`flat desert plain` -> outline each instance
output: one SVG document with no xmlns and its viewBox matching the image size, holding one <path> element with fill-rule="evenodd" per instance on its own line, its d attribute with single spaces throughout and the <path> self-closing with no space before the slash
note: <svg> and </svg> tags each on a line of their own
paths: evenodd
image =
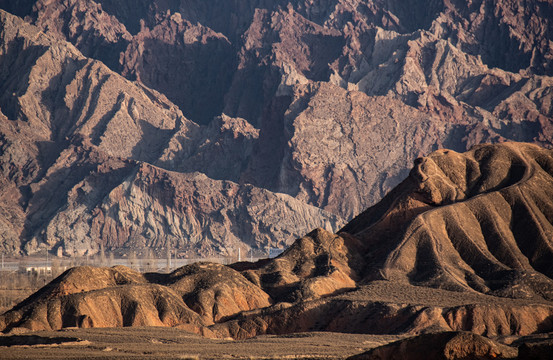
<svg viewBox="0 0 553 360">
<path fill-rule="evenodd" d="M 120 328 L 66 329 L 59 331 L 43 331 L 27 333 L 19 335 L 0 335 L 0 358 L 5 359 L 120 359 L 341 359 L 402 338 L 401 336 L 385 335 L 347 334 L 340 333 L 320 332 L 300 333 L 282 336 L 265 335 L 242 341 L 215 339 L 208 339 L 174 328 L 141 327 L 143 328 Z"/>
</svg>

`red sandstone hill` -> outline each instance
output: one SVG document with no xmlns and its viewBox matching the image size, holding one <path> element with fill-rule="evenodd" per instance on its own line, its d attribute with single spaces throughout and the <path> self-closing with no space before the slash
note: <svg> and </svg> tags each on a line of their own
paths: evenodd
<svg viewBox="0 0 553 360">
<path fill-rule="evenodd" d="M 67 255 L 96 253 L 102 244 L 107 248 L 153 246 L 159 249 L 174 245 L 184 252 L 229 254 L 238 246 L 256 249 L 287 244 L 311 228 L 322 226 L 334 230 L 379 200 L 407 176 L 414 159 L 442 147 L 462 152 L 482 142 L 523 141 L 551 147 L 552 129 L 552 5 L 549 1 L 481 0 L 474 1 L 290 0 L 137 1 L 119 0 L 0 0 L 1 15 L 0 34 L 0 157 L 2 200 L 0 211 L 0 247 L 13 255 L 47 250 Z M 204 187 L 217 205 L 202 203 L 189 214 L 174 208 L 150 211 L 149 204 L 160 201 L 150 184 L 146 196 L 132 201 L 127 181 L 150 171 L 136 171 L 143 162 L 167 172 L 173 184 L 190 184 L 189 180 L 176 182 L 174 172 L 207 174 Z M 104 166 L 89 176 L 98 163 L 87 161 L 90 146 Z M 115 215 L 113 201 L 123 196 L 127 207 Z M 226 192 L 226 186 L 240 188 L 243 197 L 234 205 L 234 191 Z M 279 209 L 275 214 L 257 207 L 260 200 Z M 271 229 L 273 219 L 285 216 L 280 229 Z M 134 178 L 134 184 L 148 183 L 147 179 Z M 175 198 L 172 204 L 187 203 Z"/>
<path fill-rule="evenodd" d="M 379 203 L 365 211 L 335 235 L 319 228 L 299 239 L 277 258 L 253 263 L 242 262 L 227 266 L 203 263 L 182 267 L 169 274 L 140 274 L 124 267 L 104 268 L 79 267 L 69 270 L 33 295 L 0 317 L 0 327 L 6 332 L 69 327 L 175 326 L 210 337 L 250 338 L 262 334 L 283 334 L 306 331 L 333 331 L 353 333 L 414 335 L 447 331 L 467 331 L 488 337 L 528 335 L 553 331 L 553 278 L 550 271 L 552 214 L 549 200 L 553 185 L 553 151 L 530 144 L 505 143 L 496 145 L 480 145 L 465 153 L 440 150 L 418 160 L 409 176 Z M 510 353 L 508 349 L 477 337 L 469 341 L 465 335 L 441 335 L 435 338 L 423 337 L 397 347 L 416 347 L 434 338 L 437 352 L 452 347 L 463 353 L 466 344 L 477 344 L 484 353 L 492 351 Z M 375 357 L 376 351 L 362 356 Z M 386 348 L 377 351 L 393 351 Z"/>
</svg>

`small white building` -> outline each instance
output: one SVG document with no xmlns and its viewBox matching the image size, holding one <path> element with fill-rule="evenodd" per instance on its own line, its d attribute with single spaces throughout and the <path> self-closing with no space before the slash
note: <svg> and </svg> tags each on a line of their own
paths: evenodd
<svg viewBox="0 0 553 360">
<path fill-rule="evenodd" d="M 46 275 L 50 275 L 52 274 L 52 270 L 51 266 L 28 266 L 24 269 L 26 269 L 26 273 L 29 275 L 31 274 Z"/>
</svg>

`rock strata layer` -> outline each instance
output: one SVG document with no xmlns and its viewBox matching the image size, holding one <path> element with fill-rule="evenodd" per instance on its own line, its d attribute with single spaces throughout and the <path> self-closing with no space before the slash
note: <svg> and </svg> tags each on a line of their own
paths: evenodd
<svg viewBox="0 0 553 360">
<path fill-rule="evenodd" d="M 101 248 L 110 249 L 174 248 L 197 255 L 236 255 L 237 249 L 263 251 L 268 247 L 284 247 L 309 229 L 320 226 L 335 230 L 345 223 L 340 217 L 283 194 L 236 182 L 252 142 L 258 137 L 258 132 L 243 120 L 222 116 L 208 127 L 200 127 L 186 118 L 179 109 L 163 95 L 139 83 L 127 80 L 99 61 L 85 57 L 72 45 L 42 32 L 37 28 L 6 12 L 0 11 L 1 37 L 0 64 L 2 80 L 0 102 L 1 151 L 0 155 L 2 192 L 0 246 L 3 253 L 30 254 L 46 250 L 59 255 L 80 256 L 97 254 Z M 234 171 L 236 177 L 226 180 L 225 173 Z M 211 161 L 211 171 L 199 166 Z M 204 170 L 208 176 L 195 171 Z"/>
<path fill-rule="evenodd" d="M 289 195 L 302 203 L 326 211 L 311 227 L 323 226 L 333 215 L 345 222 L 377 202 L 405 178 L 414 159 L 442 147 L 463 153 L 476 144 L 512 141 L 530 142 L 549 148 L 553 142 L 553 102 L 552 3 L 540 0 L 522 2 L 502 0 L 440 1 L 325 0 L 203 1 L 22 0 L 14 1 L 0 0 L 0 7 L 8 12 L 3 15 L 0 110 L 8 120 L 32 124 L 29 131 L 1 129 L 4 140 L 27 145 L 4 152 L 3 168 L 11 168 L 1 188 L 18 188 L 21 200 L 6 199 L 6 216 L 0 222 L 11 253 L 36 251 L 41 241 L 30 243 L 60 207 L 35 215 L 16 207 L 32 202 L 31 184 L 35 187 L 78 133 L 107 154 L 125 160 L 135 160 L 180 173 L 200 172 L 215 180 L 227 181 Z M 79 247 L 93 254 L 98 246 L 81 237 Z M 9 13 L 23 18 L 25 23 L 8 20 Z M 22 183 L 20 174 L 39 171 Z M 45 158 L 33 169 L 37 152 Z M 287 228 L 298 237 L 305 229 Z"/>
<path fill-rule="evenodd" d="M 0 317 L 0 328 L 5 332 L 61 328 L 71 326 L 176 326 L 205 336 L 244 339 L 260 335 L 315 331 L 376 334 L 418 335 L 432 333 L 443 334 L 423 336 L 371 351 L 359 358 L 386 358 L 396 351 L 407 351 L 431 344 L 433 353 L 450 348 L 455 354 L 473 351 L 477 354 L 512 354 L 518 345 L 503 347 L 483 337 L 509 339 L 553 332 L 553 277 L 550 264 L 550 232 L 553 207 L 548 202 L 553 186 L 553 151 L 531 144 L 505 143 L 497 145 L 480 145 L 465 153 L 440 150 L 417 160 L 408 178 L 376 205 L 368 209 L 335 234 L 322 229 L 316 229 L 296 241 L 277 258 L 225 265 L 202 263 L 185 266 L 169 274 L 151 273 L 141 274 L 124 267 L 104 268 L 83 267 L 71 269 Z M 197 181 L 141 164 L 139 171 L 151 171 L 148 175 L 133 178 L 147 179 L 157 172 L 165 173 L 165 188 L 178 181 Z M 538 347 L 524 348 L 520 351 L 540 351 Z M 120 200 L 120 210 L 128 206 Z M 152 210 L 165 207 L 152 204 Z M 164 201 L 184 198 L 177 196 Z"/>
</svg>

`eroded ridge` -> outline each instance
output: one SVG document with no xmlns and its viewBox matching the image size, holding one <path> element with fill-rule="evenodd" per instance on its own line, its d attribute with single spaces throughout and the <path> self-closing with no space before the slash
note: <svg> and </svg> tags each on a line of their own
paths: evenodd
<svg viewBox="0 0 553 360">
<path fill-rule="evenodd" d="M 147 325 L 179 327 L 205 336 L 243 339 L 262 334 L 280 334 L 316 330 L 379 334 L 416 334 L 440 330 L 469 331 L 486 336 L 525 335 L 553 330 L 552 280 L 550 234 L 553 206 L 547 202 L 553 196 L 553 152 L 531 144 L 505 143 L 496 145 L 481 145 L 464 154 L 441 150 L 417 161 L 408 178 L 376 205 L 368 209 L 335 235 L 319 228 L 299 239 L 277 258 L 229 265 L 202 263 L 182 267 L 169 274 L 139 273 L 123 267 L 105 268 L 82 267 L 69 270 L 35 294 L 0 317 L 0 327 L 6 332 L 28 329 L 57 329 L 70 326 L 89 327 L 143 326 Z"/>
</svg>

